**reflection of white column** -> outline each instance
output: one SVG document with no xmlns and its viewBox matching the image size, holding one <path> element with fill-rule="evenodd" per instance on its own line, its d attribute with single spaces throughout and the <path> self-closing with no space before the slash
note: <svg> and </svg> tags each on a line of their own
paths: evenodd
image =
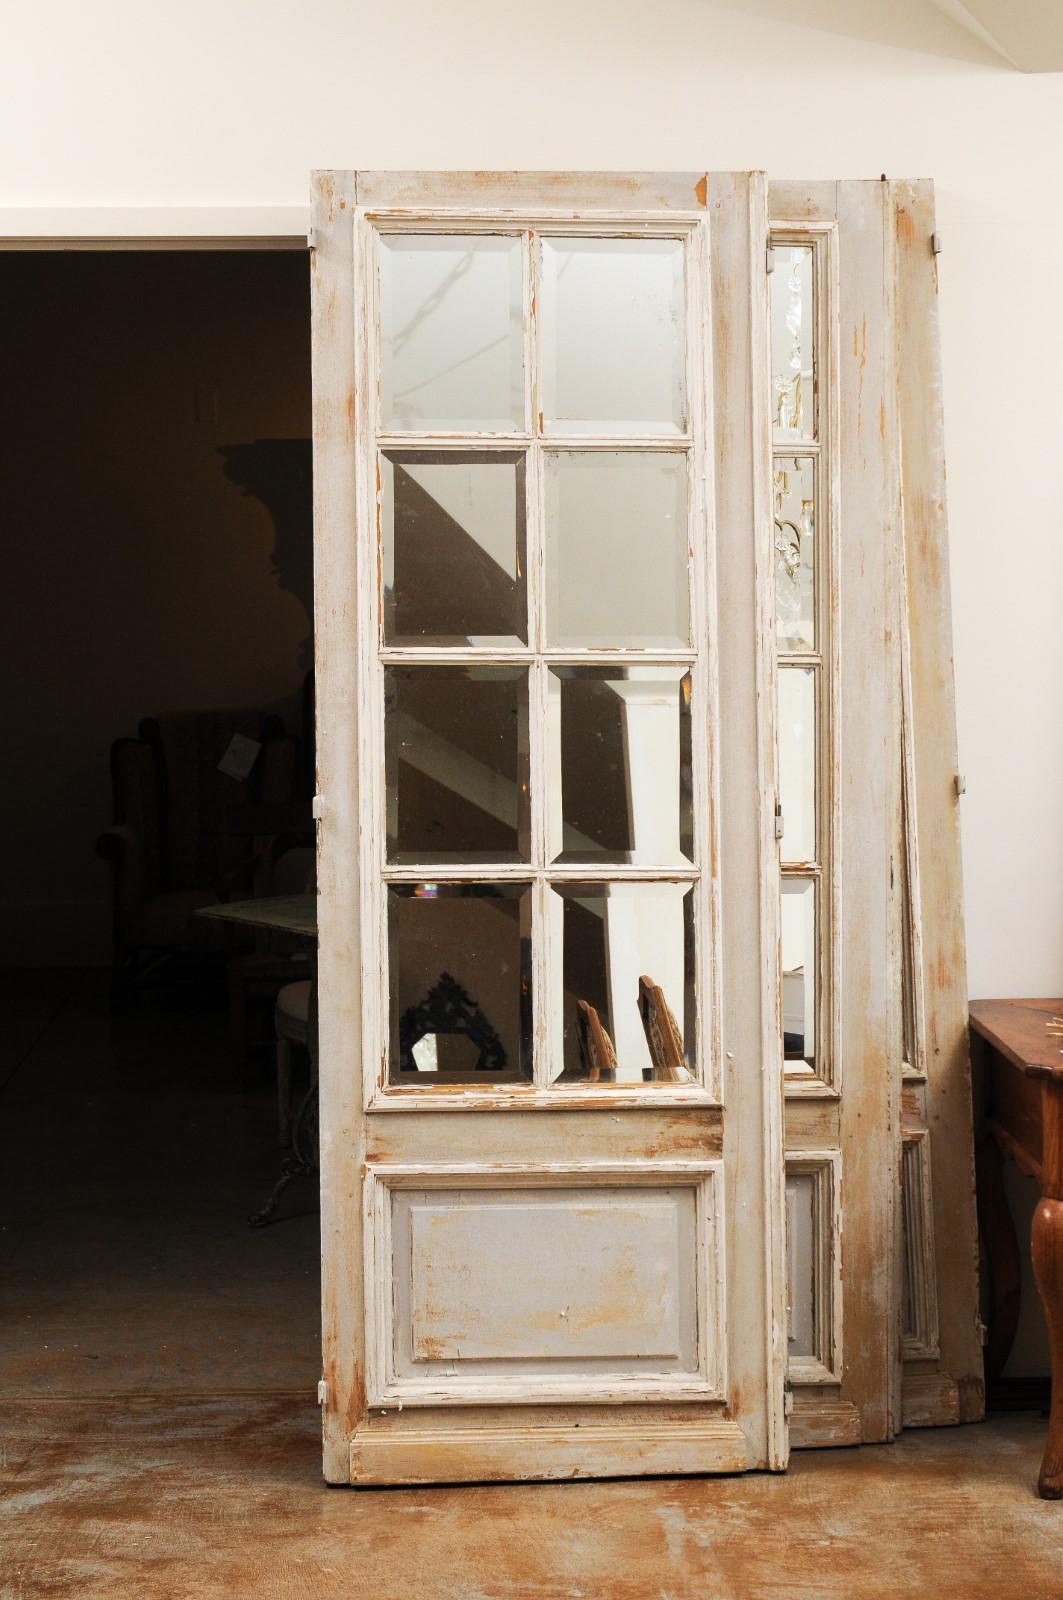
<svg viewBox="0 0 1063 1600">
<path fill-rule="evenodd" d="M 546 771 L 548 775 L 547 790 L 547 836 L 550 854 L 555 860 L 566 847 L 572 848 L 565 836 L 562 784 L 562 755 L 561 732 L 563 680 L 553 671 L 546 671 L 547 694 L 546 709 Z"/>
<path fill-rule="evenodd" d="M 638 979 L 644 974 L 664 990 L 665 998 L 681 1028 L 684 1015 L 684 966 L 683 885 L 612 883 L 606 905 L 606 934 L 611 1011 L 618 1064 L 617 1081 L 638 1081 L 651 1062 L 638 1008 Z"/>
<path fill-rule="evenodd" d="M 642 865 L 676 860 L 680 852 L 679 817 L 676 801 L 680 761 L 679 691 L 677 682 L 665 680 L 659 667 L 630 667 L 628 680 L 610 682 L 610 687 L 623 702 L 629 802 L 633 843 L 632 862 Z"/>
</svg>

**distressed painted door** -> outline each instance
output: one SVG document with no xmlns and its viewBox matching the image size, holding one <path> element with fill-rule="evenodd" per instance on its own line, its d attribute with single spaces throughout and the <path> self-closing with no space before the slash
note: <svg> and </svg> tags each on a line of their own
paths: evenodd
<svg viewBox="0 0 1063 1600">
<path fill-rule="evenodd" d="M 766 184 L 758 175 L 331 174 L 315 175 L 313 237 L 319 868 L 324 1467 L 328 1481 L 354 1484 L 725 1471 L 785 1466 L 782 1100 L 777 1025 L 777 856 L 774 835 Z"/>
</svg>

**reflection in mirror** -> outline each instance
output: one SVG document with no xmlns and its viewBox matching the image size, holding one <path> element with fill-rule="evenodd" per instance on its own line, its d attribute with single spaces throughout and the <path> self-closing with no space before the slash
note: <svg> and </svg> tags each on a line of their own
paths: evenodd
<svg viewBox="0 0 1063 1600">
<path fill-rule="evenodd" d="M 523 276 L 521 240 L 502 236 L 386 235 L 379 239 L 381 374 L 381 424 L 385 431 L 513 432 L 525 427 L 523 367 Z"/>
<path fill-rule="evenodd" d="M 527 670 L 502 666 L 402 666 L 389 666 L 385 672 L 385 727 L 388 857 L 393 863 L 517 861 L 529 858 L 528 801 Z"/>
<path fill-rule="evenodd" d="M 530 885 L 526 884 L 442 884 L 422 882 L 389 885 L 388 895 L 390 1026 L 389 1083 L 405 1087 L 423 1087 L 436 1083 L 515 1083 L 531 1079 Z"/>
<path fill-rule="evenodd" d="M 692 859 L 693 814 L 690 727 L 691 675 L 684 666 L 555 667 L 547 673 L 548 828 L 551 860 L 563 862 L 599 862 L 664 865 Z"/>
<path fill-rule="evenodd" d="M 785 1184 L 787 1261 L 788 1356 L 793 1357 L 814 1357 L 818 1355 L 816 1332 L 817 1323 L 816 1262 L 817 1221 L 816 1180 L 812 1172 L 787 1172 Z"/>
<path fill-rule="evenodd" d="M 920 1060 L 917 1020 L 915 943 L 913 921 L 914 909 L 911 892 L 911 881 L 908 848 L 907 800 L 905 800 L 904 848 L 901 852 L 900 877 L 900 902 L 899 909 L 902 931 L 902 1039 L 903 1063 L 909 1070 L 919 1070 Z"/>
<path fill-rule="evenodd" d="M 386 644 L 458 644 L 508 646 L 526 643 L 525 554 L 525 455 L 491 452 L 437 452 L 387 451 L 381 455 L 381 525 L 384 640 Z"/>
<path fill-rule="evenodd" d="M 817 949 L 816 938 L 816 885 L 814 880 L 785 876 L 782 881 L 781 920 L 781 967 L 782 971 L 784 1055 L 786 1062 L 804 1062 L 814 1069 L 816 1056 Z"/>
<path fill-rule="evenodd" d="M 677 239 L 545 238 L 542 242 L 542 360 L 545 433 L 681 435 L 686 431 L 684 296 L 683 289 L 684 245 Z"/>
<path fill-rule="evenodd" d="M 814 667 L 781 666 L 778 675 L 778 702 L 779 785 L 784 827 L 780 856 L 784 862 L 803 862 L 816 860 L 816 749 L 815 704 L 816 676 Z"/>
<path fill-rule="evenodd" d="M 690 644 L 687 507 L 687 462 L 684 454 L 632 451 L 547 453 L 545 460 L 545 538 L 547 643 L 552 646 L 682 647 Z"/>
<path fill-rule="evenodd" d="M 776 458 L 774 465 L 774 529 L 777 637 L 778 647 L 785 651 L 809 651 L 815 649 L 814 524 L 814 463 L 811 457 Z"/>
<path fill-rule="evenodd" d="M 692 1081 L 695 1052 L 695 1005 L 693 889 L 686 883 L 555 883 L 548 897 L 554 993 L 564 997 L 560 1013 L 552 1021 L 553 1071 L 558 1082 L 677 1083 Z"/>
<path fill-rule="evenodd" d="M 773 424 L 774 438 L 779 440 L 815 437 L 813 331 L 814 327 L 813 278 L 813 247 L 781 245 L 774 250 L 775 267 L 770 276 L 770 298 Z"/>
</svg>

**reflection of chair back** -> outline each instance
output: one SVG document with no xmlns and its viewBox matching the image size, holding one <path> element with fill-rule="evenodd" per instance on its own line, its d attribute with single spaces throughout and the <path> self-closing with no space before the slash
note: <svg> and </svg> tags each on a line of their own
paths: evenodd
<svg viewBox="0 0 1063 1600">
<path fill-rule="evenodd" d="M 686 1081 L 690 1075 L 685 1063 L 682 1034 L 660 988 L 648 976 L 640 976 L 638 1006 L 656 1079 L 660 1081 Z"/>
<path fill-rule="evenodd" d="M 230 825 L 234 812 L 252 806 L 274 806 L 292 801 L 296 778 L 297 747 L 279 718 L 259 710 L 169 713 L 142 721 L 136 738 L 119 738 L 111 748 L 113 823 L 97 840 L 97 853 L 111 864 L 113 891 L 113 994 L 118 1003 L 141 968 L 165 951 L 224 950 L 224 930 L 194 917 L 194 913 L 247 882 L 249 893 L 251 848 L 248 838 Z M 248 779 L 241 781 L 218 771 L 218 764 L 237 732 L 262 745 Z"/>
<path fill-rule="evenodd" d="M 614 1081 L 617 1063 L 615 1051 L 611 1038 L 602 1024 L 597 1009 L 582 999 L 576 1001 L 577 1011 L 577 1038 L 582 1074 L 585 1079 L 591 1081 Z"/>
<path fill-rule="evenodd" d="M 295 785 L 296 749 L 278 717 L 257 711 L 220 711 L 166 713 L 140 722 L 139 737 L 152 751 L 161 825 L 161 851 L 166 887 L 185 890 L 220 881 L 238 864 L 236 852 L 243 852 L 243 845 L 232 840 L 225 826 L 228 812 L 244 803 L 277 804 L 292 798 Z M 217 766 L 235 733 L 257 741 L 262 747 L 247 780 L 240 781 L 219 771 Z"/>
</svg>

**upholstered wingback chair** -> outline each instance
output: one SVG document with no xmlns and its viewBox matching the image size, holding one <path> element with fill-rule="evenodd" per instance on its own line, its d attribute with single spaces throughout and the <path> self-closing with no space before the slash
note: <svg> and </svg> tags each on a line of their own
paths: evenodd
<svg viewBox="0 0 1063 1600">
<path fill-rule="evenodd" d="M 252 710 L 170 713 L 141 721 L 136 738 L 116 739 L 111 749 L 113 823 L 97 840 L 97 852 L 112 865 L 113 1000 L 120 1007 L 133 980 L 168 953 L 225 950 L 225 927 L 194 915 L 204 906 L 251 891 L 251 851 L 246 832 L 228 829 L 227 818 L 248 805 L 279 806 L 294 799 L 298 779 L 296 745 L 279 717 Z M 238 732 L 262 744 L 249 777 L 241 782 L 219 771 L 218 764 Z"/>
</svg>

